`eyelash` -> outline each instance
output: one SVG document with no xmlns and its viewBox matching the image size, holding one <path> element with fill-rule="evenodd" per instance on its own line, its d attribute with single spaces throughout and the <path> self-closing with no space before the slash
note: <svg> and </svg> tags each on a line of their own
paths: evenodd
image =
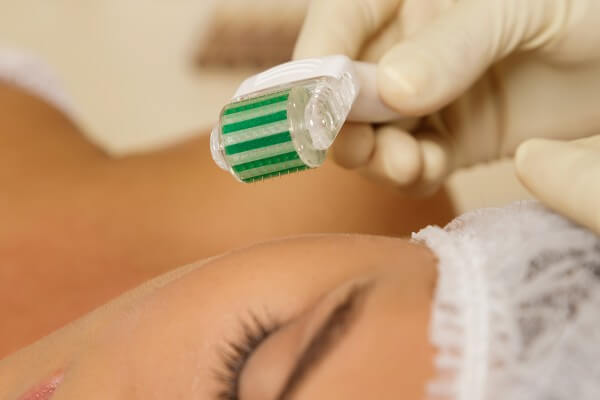
<svg viewBox="0 0 600 400">
<path fill-rule="evenodd" d="M 217 370 L 216 375 L 217 379 L 223 384 L 223 388 L 217 395 L 217 400 L 238 400 L 240 374 L 249 358 L 262 342 L 266 339 L 280 327 L 276 322 L 262 320 L 256 315 L 252 313 L 246 319 L 242 320 L 241 325 L 242 335 L 240 339 L 228 341 L 220 353 L 222 363 L 221 368 Z"/>
</svg>

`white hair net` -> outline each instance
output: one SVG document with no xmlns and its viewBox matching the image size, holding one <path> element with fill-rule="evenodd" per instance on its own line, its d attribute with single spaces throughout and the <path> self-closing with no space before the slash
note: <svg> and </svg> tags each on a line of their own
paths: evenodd
<svg viewBox="0 0 600 400">
<path fill-rule="evenodd" d="M 429 399 L 468 400 L 600 400 L 600 240 L 595 234 L 551 212 L 536 202 L 521 202 L 502 209 L 485 209 L 469 213 L 455 220 L 445 228 L 429 227 L 413 235 L 413 239 L 424 243 L 437 254 L 439 261 L 439 275 L 431 326 L 431 340 L 439 350 L 436 362 L 437 378 L 429 387 Z"/>
</svg>

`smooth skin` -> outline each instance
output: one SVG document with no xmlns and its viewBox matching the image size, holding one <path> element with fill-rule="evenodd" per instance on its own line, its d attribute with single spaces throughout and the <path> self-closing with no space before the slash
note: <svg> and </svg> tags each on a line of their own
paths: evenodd
<svg viewBox="0 0 600 400">
<path fill-rule="evenodd" d="M 210 157 L 206 135 L 163 151 L 114 159 L 89 142 L 80 128 L 54 108 L 14 87 L 0 84 L 0 229 L 0 358 L 34 341 L 139 284 L 179 266 L 238 247 L 293 234 L 318 233 L 359 233 L 395 236 L 405 236 L 427 224 L 445 224 L 454 214 L 445 192 L 440 192 L 434 199 L 423 201 L 405 199 L 393 189 L 379 187 L 329 164 L 317 170 L 255 185 L 242 185 L 216 167 Z"/>
<path fill-rule="evenodd" d="M 436 278 L 435 258 L 428 248 L 400 239 L 355 235 L 316 235 L 276 241 L 251 247 L 191 265 L 147 284 L 33 345 L 0 362 L 0 399 L 15 399 L 59 370 L 64 376 L 51 400 L 83 399 L 167 399 L 182 398 L 217 399 L 225 386 L 214 374 L 223 367 L 222 354 L 228 343 L 238 341 L 243 336 L 242 325 L 252 314 L 263 320 L 277 321 L 280 327 L 254 350 L 240 373 L 239 400 L 276 400 L 306 342 L 314 336 L 325 317 L 354 286 L 369 285 L 352 310 L 352 322 L 332 337 L 330 350 L 320 352 L 318 361 L 285 399 L 422 399 L 426 381 L 433 376 L 433 350 L 427 339 L 428 321 Z"/>
</svg>

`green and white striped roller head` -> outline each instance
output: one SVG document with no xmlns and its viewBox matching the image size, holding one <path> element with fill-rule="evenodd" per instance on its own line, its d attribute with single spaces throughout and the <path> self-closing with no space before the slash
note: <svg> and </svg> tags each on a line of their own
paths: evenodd
<svg viewBox="0 0 600 400">
<path fill-rule="evenodd" d="M 254 182 L 277 176 L 320 166 L 325 160 L 327 150 L 332 144 L 346 119 L 357 93 L 356 88 L 351 78 L 344 75 L 341 79 L 322 77 L 307 79 L 273 87 L 235 98 L 233 102 L 224 107 L 220 116 L 219 122 L 211 134 L 211 152 L 214 160 L 221 168 L 230 172 L 242 182 Z"/>
<path fill-rule="evenodd" d="M 228 169 L 240 180 L 248 183 L 319 166 L 325 159 L 327 151 L 315 149 L 305 126 L 304 113 L 309 96 L 308 90 L 302 86 L 291 88 L 232 103 L 223 108 L 218 128 L 219 149 Z"/>
</svg>

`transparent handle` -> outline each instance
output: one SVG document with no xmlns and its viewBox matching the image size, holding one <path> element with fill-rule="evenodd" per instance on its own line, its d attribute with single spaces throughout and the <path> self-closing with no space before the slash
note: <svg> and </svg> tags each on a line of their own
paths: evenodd
<svg viewBox="0 0 600 400">
<path fill-rule="evenodd" d="M 350 74 L 344 74 L 341 79 L 327 78 L 322 78 L 318 80 L 310 91 L 310 98 L 307 104 L 305 112 L 305 119 L 308 130 L 315 148 L 322 150 L 327 150 L 332 144 L 344 124 L 358 93 L 358 88 Z"/>
</svg>

